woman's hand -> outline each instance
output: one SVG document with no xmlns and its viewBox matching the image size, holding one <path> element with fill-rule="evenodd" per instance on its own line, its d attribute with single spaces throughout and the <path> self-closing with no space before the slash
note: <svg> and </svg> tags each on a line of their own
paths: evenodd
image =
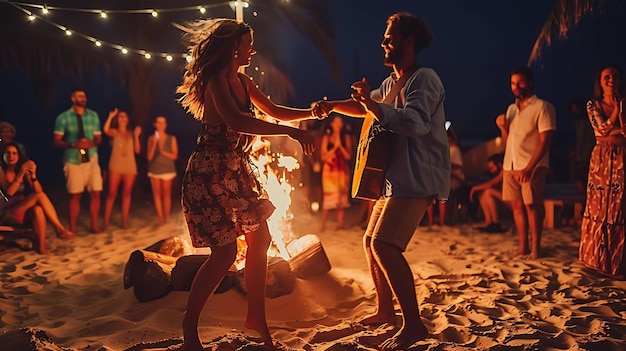
<svg viewBox="0 0 626 351">
<path fill-rule="evenodd" d="M 114 108 L 114 110 L 110 111 L 108 117 L 108 119 L 110 119 L 116 116 L 117 115 L 119 111 L 118 108 Z"/>
<path fill-rule="evenodd" d="M 24 176 L 27 172 L 32 178 L 35 174 L 36 176 L 36 171 L 37 167 L 34 161 L 30 160 L 28 160 L 22 165 L 22 169 L 24 173 Z"/>
<path fill-rule="evenodd" d="M 135 137 L 139 137 L 140 133 L 141 135 L 142 130 L 140 126 L 136 126 L 133 131 Z"/>
<path fill-rule="evenodd" d="M 290 132 L 289 136 L 297 141 L 301 144 L 303 151 L 305 155 L 312 155 L 315 150 L 314 142 L 314 138 L 309 132 L 299 129 L 294 129 Z"/>
</svg>

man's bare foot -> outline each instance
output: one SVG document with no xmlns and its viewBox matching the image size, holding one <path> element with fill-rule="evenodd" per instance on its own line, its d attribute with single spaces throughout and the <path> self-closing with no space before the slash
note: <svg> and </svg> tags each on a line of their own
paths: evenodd
<svg viewBox="0 0 626 351">
<path fill-rule="evenodd" d="M 364 325 L 376 325 L 389 324 L 395 326 L 397 325 L 397 319 L 395 315 L 388 315 L 378 314 L 378 313 L 364 318 L 360 321 L 358 322 Z"/>
<path fill-rule="evenodd" d="M 264 322 L 258 322 L 250 319 L 246 319 L 245 324 L 245 328 L 251 329 L 257 331 L 260 335 L 265 347 L 272 351 L 277 351 L 279 350 L 272 339 L 267 324 Z"/>
<path fill-rule="evenodd" d="M 426 339 L 429 335 L 428 331 L 423 324 L 412 330 L 407 329 L 409 328 L 404 328 L 399 331 L 392 337 L 386 340 L 379 345 L 379 350 L 383 351 L 404 350 L 408 348 L 416 342 Z"/>
</svg>

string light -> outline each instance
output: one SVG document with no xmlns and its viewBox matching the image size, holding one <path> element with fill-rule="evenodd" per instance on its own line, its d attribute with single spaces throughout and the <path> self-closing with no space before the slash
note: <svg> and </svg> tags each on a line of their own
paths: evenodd
<svg viewBox="0 0 626 351">
<path fill-rule="evenodd" d="M 7 0 L 2 0 L 1 2 L 5 2 L 13 5 L 17 5 L 30 8 L 41 9 L 43 14 L 47 14 L 51 11 L 56 11 L 79 12 L 99 14 L 101 16 L 102 11 L 108 14 L 116 13 L 117 14 L 136 14 L 141 13 L 150 14 L 156 17 L 153 13 L 157 13 L 174 12 L 199 11 L 204 14 L 209 8 L 221 7 L 222 6 L 227 5 L 235 1 L 227 1 L 199 6 L 190 6 L 171 8 L 152 8 L 148 9 L 144 8 L 132 9 L 120 9 L 122 10 L 113 9 L 107 10 L 91 8 L 74 8 L 55 6 L 49 6 L 46 4 L 27 3 L 21 2 L 15 2 Z M 240 1 L 243 7 L 247 8 L 250 5 L 245 1 Z"/>
<path fill-rule="evenodd" d="M 142 50 L 128 48 L 122 45 L 101 40 L 92 36 L 71 30 L 61 24 L 52 21 L 39 15 L 32 11 L 25 8 L 28 7 L 38 10 L 44 15 L 50 14 L 51 11 L 64 11 L 73 12 L 92 13 L 103 19 L 107 19 L 109 15 L 114 13 L 133 14 L 149 14 L 156 18 L 162 12 L 198 11 L 204 15 L 210 8 L 229 5 L 233 8 L 247 8 L 251 5 L 245 0 L 231 1 L 199 6 L 198 5 L 185 7 L 173 8 L 128 9 L 122 10 L 95 8 L 71 8 L 52 6 L 45 4 L 27 3 L 15 2 L 7 0 L 0 0 L 0 2 L 5 2 L 25 13 L 29 21 L 34 21 L 38 19 L 64 32 L 65 36 L 76 36 L 90 41 L 97 47 L 106 46 L 117 50 L 126 55 L 131 53 L 143 55 L 145 59 L 150 59 L 154 57 L 159 57 L 164 58 L 167 62 L 172 61 L 176 58 L 183 58 L 188 62 L 193 61 L 192 55 L 185 53 L 178 54 L 164 53 L 152 53 Z M 257 16 L 257 12 L 255 10 L 252 15 Z M 262 76 L 266 72 L 260 72 Z M 254 68 L 258 71 L 258 67 Z"/>
</svg>

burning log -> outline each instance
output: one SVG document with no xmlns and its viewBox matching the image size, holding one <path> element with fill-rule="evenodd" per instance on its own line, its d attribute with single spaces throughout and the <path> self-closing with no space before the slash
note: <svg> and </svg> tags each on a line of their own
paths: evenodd
<svg viewBox="0 0 626 351">
<path fill-rule="evenodd" d="M 331 266 L 327 256 L 321 244 L 319 237 L 313 234 L 308 234 L 290 242 L 287 246 L 287 250 L 291 258 L 289 260 L 289 265 L 298 278 L 305 279 L 320 275 L 330 271 Z"/>
</svg>

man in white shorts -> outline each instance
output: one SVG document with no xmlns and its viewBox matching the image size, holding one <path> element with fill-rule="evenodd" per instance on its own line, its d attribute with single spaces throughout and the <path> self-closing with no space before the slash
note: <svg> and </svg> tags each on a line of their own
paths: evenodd
<svg viewBox="0 0 626 351">
<path fill-rule="evenodd" d="M 55 146 L 64 149 L 64 171 L 67 191 L 70 195 L 69 208 L 69 223 L 70 231 L 76 232 L 76 224 L 80 211 L 80 199 L 86 189 L 90 194 L 90 202 L 91 232 L 99 233 L 98 219 L 100 204 L 100 194 L 103 188 L 102 175 L 98 160 L 97 147 L 102 139 L 99 116 L 96 112 L 86 108 L 87 99 L 84 91 L 76 88 L 71 94 L 72 107 L 58 115 L 55 124 L 53 141 Z"/>
</svg>

